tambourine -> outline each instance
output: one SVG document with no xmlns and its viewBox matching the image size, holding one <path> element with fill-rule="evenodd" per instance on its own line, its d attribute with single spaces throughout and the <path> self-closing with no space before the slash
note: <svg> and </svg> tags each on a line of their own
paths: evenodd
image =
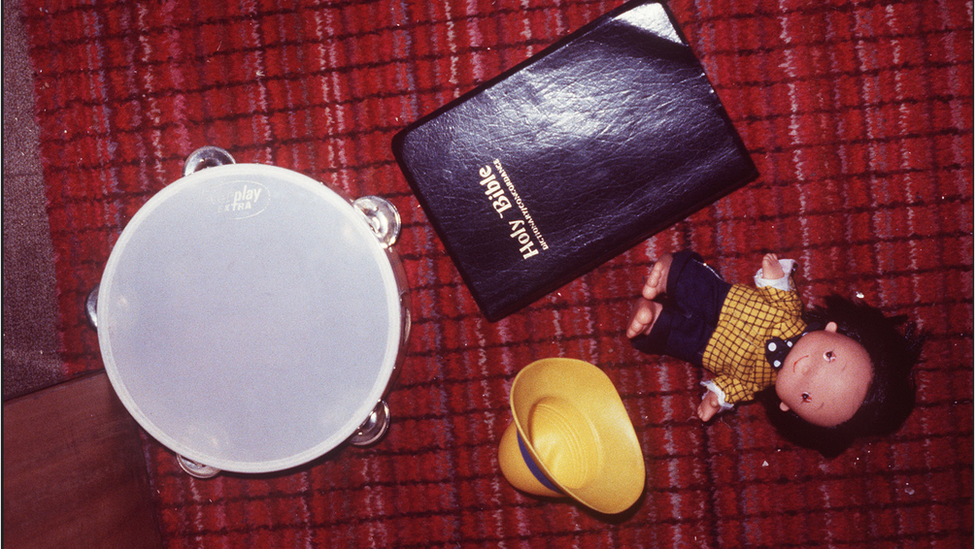
<svg viewBox="0 0 976 549">
<path fill-rule="evenodd" d="M 113 247 L 99 284 L 88 298 L 89 317 L 97 329 L 100 351 L 111 384 L 128 411 L 146 432 L 176 454 L 182 467 L 191 475 L 207 478 L 220 472 L 263 473 L 284 470 L 307 463 L 348 442 L 355 445 L 373 444 L 385 434 L 390 420 L 385 398 L 403 358 L 410 327 L 407 282 L 393 247 L 401 225 L 394 205 L 376 196 L 350 201 L 319 182 L 293 171 L 268 165 L 238 164 L 222 148 L 204 147 L 187 158 L 183 177 L 164 188 L 139 209 Z"/>
</svg>

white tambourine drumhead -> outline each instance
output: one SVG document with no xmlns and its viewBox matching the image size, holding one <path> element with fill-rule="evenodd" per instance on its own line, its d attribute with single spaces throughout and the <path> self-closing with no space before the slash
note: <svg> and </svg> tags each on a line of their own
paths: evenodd
<svg viewBox="0 0 976 549">
<path fill-rule="evenodd" d="M 385 393 L 396 365 L 404 327 L 397 277 L 387 251 L 380 246 L 364 215 L 327 187 L 301 174 L 273 166 L 237 164 L 208 168 L 181 178 L 158 193 L 137 212 L 112 250 L 99 287 L 97 307 L 99 344 L 107 373 L 122 402 L 147 432 L 173 451 L 192 460 L 226 471 L 252 473 L 276 471 L 300 465 L 325 454 L 350 437 L 370 414 Z"/>
</svg>

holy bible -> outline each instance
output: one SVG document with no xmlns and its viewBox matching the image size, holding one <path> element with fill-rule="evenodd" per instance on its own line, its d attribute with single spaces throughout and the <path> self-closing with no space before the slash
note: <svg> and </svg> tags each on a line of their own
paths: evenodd
<svg viewBox="0 0 976 549">
<path fill-rule="evenodd" d="M 393 152 L 415 194 L 483 314 L 492 322 L 520 309 L 757 177 L 756 169 L 698 61 L 663 3 L 642 1 L 628 3 L 581 28 L 530 59 L 410 125 L 393 138 Z"/>
</svg>

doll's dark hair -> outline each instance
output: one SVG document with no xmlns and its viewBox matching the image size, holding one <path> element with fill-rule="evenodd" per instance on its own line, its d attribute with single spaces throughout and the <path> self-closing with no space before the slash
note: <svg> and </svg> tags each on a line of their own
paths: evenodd
<svg viewBox="0 0 976 549">
<path fill-rule="evenodd" d="M 833 427 L 823 427 L 810 424 L 791 411 L 781 411 L 773 388 L 761 397 L 770 420 L 780 434 L 795 444 L 818 450 L 826 457 L 835 457 L 848 448 L 856 438 L 888 435 L 898 430 L 911 413 L 915 403 L 915 385 L 912 370 L 919 358 L 924 338 L 913 323 L 906 323 L 903 333 L 897 328 L 908 320 L 906 316 L 886 317 L 879 309 L 835 295 L 825 298 L 823 307 L 813 308 L 803 314 L 803 318 L 808 324 L 824 326 L 830 322 L 837 323 L 837 332 L 856 340 L 869 353 L 872 369 L 872 379 L 864 400 L 851 419 Z"/>
</svg>

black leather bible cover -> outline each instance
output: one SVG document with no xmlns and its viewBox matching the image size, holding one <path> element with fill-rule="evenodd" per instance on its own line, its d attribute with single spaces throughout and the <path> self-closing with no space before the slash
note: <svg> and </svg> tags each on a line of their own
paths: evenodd
<svg viewBox="0 0 976 549">
<path fill-rule="evenodd" d="M 416 122 L 395 136 L 393 146 L 396 159 L 486 318 L 494 322 L 532 302 L 753 179 L 758 174 L 695 56 L 681 36 L 669 11 L 658 2 L 631 2 L 605 15 L 518 66 Z"/>
</svg>

